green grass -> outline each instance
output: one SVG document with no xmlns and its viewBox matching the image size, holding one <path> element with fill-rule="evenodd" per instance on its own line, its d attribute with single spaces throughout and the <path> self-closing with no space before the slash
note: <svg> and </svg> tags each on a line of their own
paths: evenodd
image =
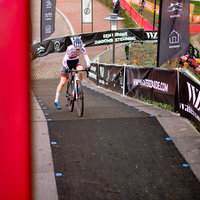
<svg viewBox="0 0 200 200">
<path fill-rule="evenodd" d="M 200 15 L 200 2 L 196 1 L 190 1 L 191 4 L 195 4 L 194 9 L 194 10 L 193 14 L 196 15 Z"/>
<path fill-rule="evenodd" d="M 119 15 L 121 17 L 126 18 L 121 22 L 123 23 L 123 27 L 126 28 L 130 28 L 139 27 L 135 22 L 126 11 L 122 8 L 121 9 Z M 109 8 L 110 11 L 113 12 L 113 5 L 112 0 L 96 0 L 100 3 Z"/>
</svg>

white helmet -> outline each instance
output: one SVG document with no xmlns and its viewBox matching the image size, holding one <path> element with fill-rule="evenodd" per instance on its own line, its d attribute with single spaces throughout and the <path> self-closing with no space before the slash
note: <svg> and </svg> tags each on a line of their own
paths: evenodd
<svg viewBox="0 0 200 200">
<path fill-rule="evenodd" d="M 73 45 L 75 49 L 81 49 L 83 45 L 83 43 L 81 39 L 80 38 L 76 38 L 73 42 Z"/>
</svg>

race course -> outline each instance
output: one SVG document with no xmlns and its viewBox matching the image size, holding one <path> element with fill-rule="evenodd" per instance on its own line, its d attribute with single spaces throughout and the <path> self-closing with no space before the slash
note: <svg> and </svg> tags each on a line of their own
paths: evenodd
<svg viewBox="0 0 200 200">
<path fill-rule="evenodd" d="M 118 100 L 115 96 L 119 95 L 107 90 L 103 92 L 100 88 L 84 81 L 85 108 L 83 117 L 79 117 L 76 108 L 76 104 L 73 112 L 69 112 L 65 106 L 65 92 L 64 89 L 60 100 L 61 110 L 56 110 L 54 104 L 55 92 L 59 79 L 48 79 L 44 80 L 36 80 L 32 82 L 32 89 L 39 103 L 40 103 L 48 123 L 50 142 L 57 142 L 51 145 L 55 175 L 60 173 L 60 176 L 56 176 L 56 183 L 59 200 L 78 199 L 156 199 L 173 199 L 177 200 L 182 199 L 200 199 L 200 184 L 190 167 L 185 167 L 182 165 L 187 163 L 174 144 L 172 140 L 167 140 L 169 137 L 158 121 L 156 117 Z"/>
</svg>

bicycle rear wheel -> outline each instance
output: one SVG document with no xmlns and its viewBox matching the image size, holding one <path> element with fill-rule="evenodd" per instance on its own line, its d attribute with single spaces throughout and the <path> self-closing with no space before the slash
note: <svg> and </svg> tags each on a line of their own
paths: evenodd
<svg viewBox="0 0 200 200">
<path fill-rule="evenodd" d="M 68 109 L 71 113 L 73 111 L 74 107 L 74 102 L 72 94 L 72 89 L 73 91 L 72 84 L 72 83 L 69 79 L 67 82 L 67 87 L 66 96 L 67 102 L 66 106 L 68 106 Z"/>
<path fill-rule="evenodd" d="M 77 80 L 79 81 L 76 81 L 77 98 L 76 100 L 78 115 L 81 117 L 83 115 L 84 105 L 84 97 L 82 88 L 81 81 Z"/>
</svg>

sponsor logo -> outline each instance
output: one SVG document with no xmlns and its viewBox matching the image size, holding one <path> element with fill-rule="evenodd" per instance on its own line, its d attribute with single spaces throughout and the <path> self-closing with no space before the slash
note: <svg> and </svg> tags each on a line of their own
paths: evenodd
<svg viewBox="0 0 200 200">
<path fill-rule="evenodd" d="M 158 32 L 146 32 L 148 40 L 149 39 L 158 39 Z"/>
<path fill-rule="evenodd" d="M 48 24 L 45 28 L 45 33 L 52 33 L 51 26 L 49 25 Z"/>
<path fill-rule="evenodd" d="M 55 50 L 59 50 L 60 48 L 60 42 L 58 41 L 57 40 L 54 44 L 54 48 Z"/>
<path fill-rule="evenodd" d="M 100 75 L 103 79 L 104 75 L 104 67 L 100 67 Z"/>
<path fill-rule="evenodd" d="M 154 80 L 146 79 L 133 79 L 133 87 L 139 86 L 148 87 L 146 88 L 151 88 L 161 91 L 168 93 L 168 89 L 169 87 L 167 83 L 162 82 Z"/>
<path fill-rule="evenodd" d="M 170 34 L 169 37 L 169 43 L 172 44 L 168 47 L 171 48 L 176 48 L 180 47 L 179 42 L 180 35 L 179 34 L 177 31 L 173 30 Z"/>
<path fill-rule="evenodd" d="M 46 13 L 45 16 L 45 20 L 52 20 L 53 14 L 51 13 Z"/>
<path fill-rule="evenodd" d="M 47 0 L 46 3 L 46 8 L 52 8 L 52 4 L 50 0 Z"/>
<path fill-rule="evenodd" d="M 182 11 L 182 4 L 178 2 L 174 3 L 176 4 L 172 3 L 171 2 L 170 6 L 168 6 L 168 12 L 181 11 Z"/>
<path fill-rule="evenodd" d="M 196 87 L 192 85 L 188 82 L 187 81 L 188 93 L 188 100 L 190 103 L 191 104 L 199 111 L 200 111 L 200 92 L 198 88 L 194 88 Z"/>
<path fill-rule="evenodd" d="M 40 55 L 45 52 L 45 48 L 43 46 L 39 46 L 37 49 L 38 56 L 39 55 Z"/>
</svg>

